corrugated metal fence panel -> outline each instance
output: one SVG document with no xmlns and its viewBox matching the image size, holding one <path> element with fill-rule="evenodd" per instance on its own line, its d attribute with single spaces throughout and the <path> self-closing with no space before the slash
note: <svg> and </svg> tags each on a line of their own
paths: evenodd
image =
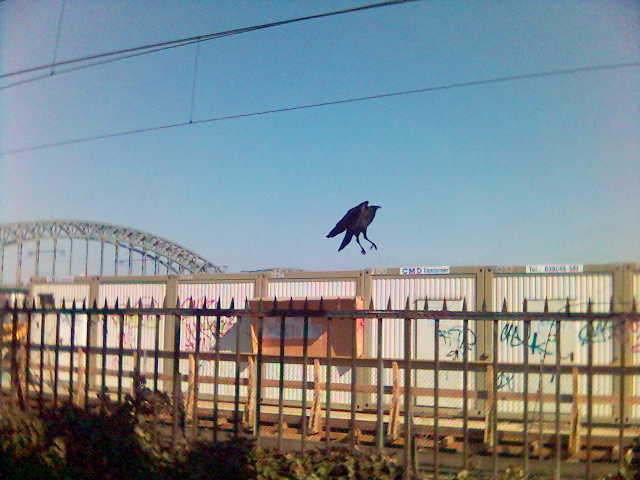
<svg viewBox="0 0 640 480">
<path fill-rule="evenodd" d="M 120 307 L 124 307 L 129 298 L 132 306 L 137 306 L 141 299 L 144 309 L 152 306 L 161 307 L 164 301 L 167 286 L 163 283 L 109 283 L 100 285 L 98 295 L 98 306 L 102 307 L 106 299 L 108 306 L 113 307 L 117 298 Z M 160 316 L 159 323 L 155 315 L 144 315 L 141 317 L 142 323 L 142 330 L 141 345 L 142 349 L 153 350 L 155 345 L 156 330 L 159 330 L 159 349 L 162 350 L 164 346 L 164 316 Z M 138 317 L 134 315 L 125 315 L 123 325 L 123 349 L 135 349 L 137 345 L 137 327 Z M 120 317 L 116 315 L 109 315 L 107 322 L 107 348 L 118 348 L 120 333 Z M 153 377 L 154 361 L 153 357 L 144 356 L 141 360 L 141 372 L 148 380 Z M 96 323 L 97 335 L 97 346 L 103 346 L 103 317 L 99 316 Z M 118 370 L 118 355 L 107 355 L 107 369 Z M 134 370 L 133 357 L 126 355 L 123 359 L 123 371 Z M 107 377 L 107 385 L 111 391 L 117 384 L 117 377 Z M 123 377 L 123 388 L 129 390 L 131 386 L 131 378 Z M 163 360 L 160 358 L 158 368 L 161 375 L 164 371 Z M 151 382 L 147 381 L 147 386 L 152 388 Z M 164 384 L 159 381 L 159 389 Z"/>
<path fill-rule="evenodd" d="M 268 297 L 287 298 L 303 298 L 307 297 L 311 298 L 330 297 L 353 298 L 356 294 L 357 281 L 355 279 L 315 280 L 308 280 L 270 279 L 268 286 Z"/>
<path fill-rule="evenodd" d="M 593 312 L 607 312 L 613 291 L 613 274 L 606 272 L 587 272 L 572 274 L 496 274 L 492 281 L 492 308 L 499 312 L 505 298 L 509 312 L 522 312 L 523 299 L 527 299 L 529 312 L 542 312 L 547 298 L 550 312 L 563 312 L 568 297 L 571 312 L 586 312 L 589 299 L 593 302 Z M 554 321 L 532 321 L 528 344 L 530 364 L 555 364 L 556 346 Z M 587 363 L 587 339 L 586 322 L 561 322 L 561 353 L 563 362 Z M 523 363 L 524 333 L 524 321 L 499 322 L 499 361 Z M 613 361 L 613 345 L 612 340 L 597 334 L 607 324 L 594 322 L 593 364 L 607 365 Z M 535 374 L 535 366 L 529 375 L 529 392 L 533 394 L 539 392 L 551 394 L 555 393 L 555 375 Z M 501 374 L 498 378 L 498 389 L 519 393 L 523 391 L 524 378 L 522 374 Z M 593 390 L 601 395 L 611 395 L 613 391 L 613 380 L 611 376 L 594 376 Z M 523 401 L 499 401 L 500 412 L 522 413 Z M 570 375 L 563 375 L 561 379 L 561 394 L 572 394 L 572 380 Z M 594 405 L 594 415 L 602 417 L 612 415 L 612 405 Z M 542 412 L 555 412 L 555 402 L 543 402 Z M 586 392 L 586 377 L 581 376 L 579 386 L 581 394 Z M 569 413 L 571 405 L 566 403 L 561 406 L 562 412 Z M 541 404 L 529 402 L 530 408 L 537 412 Z"/>
<path fill-rule="evenodd" d="M 41 307 L 40 294 L 52 294 L 56 307 L 60 308 L 64 299 L 65 306 L 70 308 L 75 300 L 79 309 L 84 301 L 88 304 L 89 296 L 89 284 L 33 284 L 30 290 L 31 296 L 36 299 L 36 305 Z M 30 343 L 37 345 L 41 343 L 42 323 L 44 317 L 44 344 L 55 345 L 55 340 L 57 316 L 53 314 L 33 314 L 31 322 L 31 328 Z M 71 346 L 71 332 L 72 314 L 60 314 L 59 342 L 60 346 Z M 78 314 L 75 317 L 75 326 L 74 345 L 79 347 L 86 346 L 87 316 Z M 70 363 L 70 353 L 59 352 L 59 364 L 64 367 L 68 367 Z M 45 352 L 45 364 L 54 365 L 54 351 Z M 39 372 L 39 355 L 31 355 L 34 366 L 34 372 Z M 60 375 L 60 384 L 63 390 L 68 381 L 68 373 Z M 49 375 L 45 373 L 45 384 L 49 379 Z M 77 360 L 77 355 L 74 360 L 74 365 Z"/>
<path fill-rule="evenodd" d="M 372 296 L 375 309 L 385 309 L 390 297 L 392 309 L 404 309 L 408 297 L 412 309 L 423 309 L 427 298 L 429 310 L 441 310 L 446 298 L 448 311 L 460 311 L 465 297 L 469 311 L 475 310 L 477 282 L 475 274 L 470 275 L 426 275 L 394 277 L 384 276 L 372 276 Z M 441 360 L 462 360 L 463 344 L 463 321 L 442 319 L 438 333 Z M 404 358 L 404 319 L 384 319 L 382 329 L 382 354 L 384 358 Z M 432 361 L 435 341 L 434 321 L 430 319 L 413 320 L 413 358 Z M 439 388 L 460 390 L 462 385 L 463 372 L 441 371 L 439 375 Z M 430 371 L 417 371 L 414 382 L 417 387 L 426 388 L 434 388 L 434 373 Z M 468 343 L 469 359 L 475 358 L 476 334 L 475 322 L 469 321 Z M 377 321 L 372 321 L 368 350 L 372 356 L 377 356 L 377 340 L 378 336 Z M 439 397 L 439 405 L 443 407 L 462 408 L 462 399 Z M 433 406 L 433 396 L 421 396 L 416 399 L 417 406 Z M 392 371 L 387 369 L 384 376 L 384 384 L 388 386 L 392 384 Z M 470 389 L 475 388 L 474 375 L 468 376 Z M 375 369 L 372 373 L 372 384 L 378 383 Z M 402 373 L 399 378 L 403 384 Z"/>
<path fill-rule="evenodd" d="M 637 324 L 632 327 L 627 327 L 627 334 L 630 338 L 632 357 L 633 364 L 640 367 L 640 325 Z M 637 304 L 640 302 L 640 272 L 632 274 L 632 294 Z M 636 397 L 640 397 L 640 375 L 635 375 L 633 383 L 634 387 L 633 393 Z M 632 414 L 635 419 L 640 419 L 640 405 L 635 404 L 632 410 Z"/>
<path fill-rule="evenodd" d="M 244 308 L 245 299 L 250 299 L 255 296 L 256 288 L 256 279 L 246 281 L 197 283 L 179 283 L 178 288 L 178 296 L 183 307 L 188 307 L 191 301 L 198 307 L 203 307 L 206 298 L 207 307 L 214 308 L 219 297 L 223 308 L 228 308 L 233 298 L 237 308 Z M 251 350 L 251 334 L 250 323 L 249 319 L 242 321 L 238 329 L 237 317 L 221 317 L 220 322 L 221 337 L 220 352 L 235 352 L 237 335 L 240 335 L 240 352 L 247 352 Z M 215 341 L 216 317 L 201 317 L 201 329 L 200 352 L 215 352 Z M 195 351 L 196 339 L 196 317 L 183 317 L 181 325 L 181 349 L 185 351 Z M 235 362 L 227 361 L 220 361 L 219 377 L 235 378 Z M 200 376 L 215 376 L 215 361 L 199 361 L 198 370 Z M 219 396 L 233 397 L 235 390 L 233 385 L 220 385 L 218 389 Z M 213 394 L 214 390 L 213 384 L 200 384 L 199 392 L 205 394 Z M 188 360 L 181 360 L 180 365 L 180 372 L 185 375 L 189 373 L 189 367 Z M 241 378 L 246 378 L 248 374 L 245 363 L 241 369 Z M 246 396 L 246 387 L 242 385 L 240 391 L 242 396 Z"/>
<path fill-rule="evenodd" d="M 88 304 L 89 296 L 89 284 L 35 284 L 31 286 L 30 293 L 31 296 L 36 299 L 36 304 L 40 306 L 39 294 L 49 294 L 53 295 L 57 307 L 61 307 L 63 298 L 67 307 L 71 307 L 74 298 L 78 307 L 80 307 L 85 300 Z"/>
<path fill-rule="evenodd" d="M 329 297 L 352 298 L 356 296 L 359 272 L 354 272 L 353 277 L 319 278 L 295 278 L 291 276 L 282 278 L 269 278 L 267 293 L 267 298 L 312 298 Z M 331 373 L 332 383 L 338 383 L 351 384 L 351 373 L 349 368 L 343 367 L 333 367 Z M 285 372 L 284 377 L 285 381 L 302 381 L 302 365 L 284 365 Z M 351 392 L 339 392 L 333 391 L 331 395 L 331 403 L 348 405 L 351 401 Z M 280 366 L 275 363 L 267 363 L 265 367 L 265 378 L 271 380 L 279 380 Z M 284 400 L 301 401 L 302 394 L 300 389 L 284 389 Z M 278 388 L 266 387 L 264 393 L 264 398 L 272 400 L 278 398 Z M 308 366 L 307 376 L 309 380 L 313 379 L 313 366 Z M 321 379 L 325 378 L 326 367 L 321 365 Z M 309 392 L 308 397 L 312 402 L 314 392 Z M 319 272 L 319 276 L 324 274 Z"/>
</svg>

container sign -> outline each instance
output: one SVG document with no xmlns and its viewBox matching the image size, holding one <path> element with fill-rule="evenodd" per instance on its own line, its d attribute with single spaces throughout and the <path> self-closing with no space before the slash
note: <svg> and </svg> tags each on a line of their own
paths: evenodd
<svg viewBox="0 0 640 480">
<path fill-rule="evenodd" d="M 285 324 L 285 339 L 296 340 L 303 340 L 303 331 L 304 321 L 303 317 L 287 317 Z M 264 320 L 264 339 L 280 339 L 280 330 L 281 318 L 271 317 L 266 317 Z M 324 326 L 320 323 L 309 321 L 308 330 L 308 335 L 309 341 L 315 341 L 321 336 L 324 331 Z"/>
<path fill-rule="evenodd" d="M 411 267 L 404 267 L 400 268 L 400 275 L 445 275 L 450 273 L 450 266 L 413 266 Z"/>
<path fill-rule="evenodd" d="M 532 274 L 547 273 L 583 273 L 583 264 L 541 264 L 539 265 L 526 265 L 526 273 Z"/>
</svg>

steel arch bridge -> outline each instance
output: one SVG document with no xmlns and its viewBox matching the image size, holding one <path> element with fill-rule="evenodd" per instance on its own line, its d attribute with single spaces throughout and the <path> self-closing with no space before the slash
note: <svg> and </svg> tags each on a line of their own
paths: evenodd
<svg viewBox="0 0 640 480">
<path fill-rule="evenodd" d="M 74 241 L 84 241 L 84 275 L 89 275 L 89 242 L 99 242 L 99 254 L 96 259 L 99 267 L 96 273 L 100 275 L 105 274 L 105 245 L 113 246 L 112 257 L 115 265 L 111 272 L 116 276 L 123 273 L 130 275 L 135 273 L 145 275 L 154 274 L 223 272 L 225 267 L 213 264 L 200 255 L 173 242 L 149 233 L 123 226 L 94 222 L 75 220 L 43 220 L 39 221 L 0 224 L 0 248 L 1 252 L 0 283 L 6 283 L 5 260 L 5 249 L 15 247 L 15 260 L 16 284 L 20 284 L 23 276 L 23 246 L 28 243 L 35 243 L 35 259 L 33 263 L 35 276 L 41 274 L 41 256 L 45 253 L 52 254 L 50 276 L 56 278 L 56 266 L 59 262 L 58 254 L 67 253 L 59 248 L 59 241 L 67 242 L 69 250 L 67 266 L 58 267 L 58 273 L 62 270 L 67 270 L 68 275 L 72 275 Z M 40 246 L 43 241 L 52 243 L 52 250 L 43 251 Z M 128 267 L 120 274 L 119 263 L 128 263 Z M 139 272 L 134 272 L 133 262 L 140 264 Z M 147 271 L 147 263 L 152 264 Z M 128 252 L 128 259 L 123 260 Z M 125 255 L 120 256 L 123 249 Z"/>
</svg>

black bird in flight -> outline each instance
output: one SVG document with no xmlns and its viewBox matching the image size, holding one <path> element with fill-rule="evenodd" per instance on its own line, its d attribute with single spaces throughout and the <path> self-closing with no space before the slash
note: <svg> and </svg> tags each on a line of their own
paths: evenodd
<svg viewBox="0 0 640 480">
<path fill-rule="evenodd" d="M 359 235 L 363 234 L 364 238 L 371 244 L 371 248 L 377 249 L 377 245 L 367 237 L 367 229 L 375 217 L 377 209 L 382 208 L 379 206 L 369 206 L 367 201 L 365 201 L 355 207 L 351 208 L 329 233 L 326 238 L 334 237 L 345 231 L 347 231 L 338 250 L 339 252 L 348 245 L 354 235 L 363 255 L 367 253 L 360 243 Z"/>
</svg>

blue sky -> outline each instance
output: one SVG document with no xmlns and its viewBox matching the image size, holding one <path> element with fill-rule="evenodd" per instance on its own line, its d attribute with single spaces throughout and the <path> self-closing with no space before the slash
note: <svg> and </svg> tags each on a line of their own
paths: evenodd
<svg viewBox="0 0 640 480">
<path fill-rule="evenodd" d="M 553 263 L 597 263 L 640 259 L 640 67 L 456 89 L 178 128 L 16 154 L 0 155 L 0 222 L 58 218 L 75 218 L 132 226 L 173 240 L 234 271 L 273 266 L 328 270 L 383 266 Z M 194 120 L 287 106 L 542 71 L 640 60 L 640 3 L 635 1 L 434 1 L 430 0 L 291 25 L 201 43 L 193 113 Z M 0 90 L 0 148 L 1 152 L 51 142 L 189 120 L 196 46 L 189 46 Z M 65 1 L 57 60 L 360 5 L 364 1 Z M 2 73 L 52 62 L 61 1 L 7 1 L 0 3 L 0 69 Z M 348 208 L 364 200 L 383 206 L 368 232 L 380 249 L 364 257 L 355 246 L 336 253 L 340 240 L 323 238 Z"/>
</svg>

